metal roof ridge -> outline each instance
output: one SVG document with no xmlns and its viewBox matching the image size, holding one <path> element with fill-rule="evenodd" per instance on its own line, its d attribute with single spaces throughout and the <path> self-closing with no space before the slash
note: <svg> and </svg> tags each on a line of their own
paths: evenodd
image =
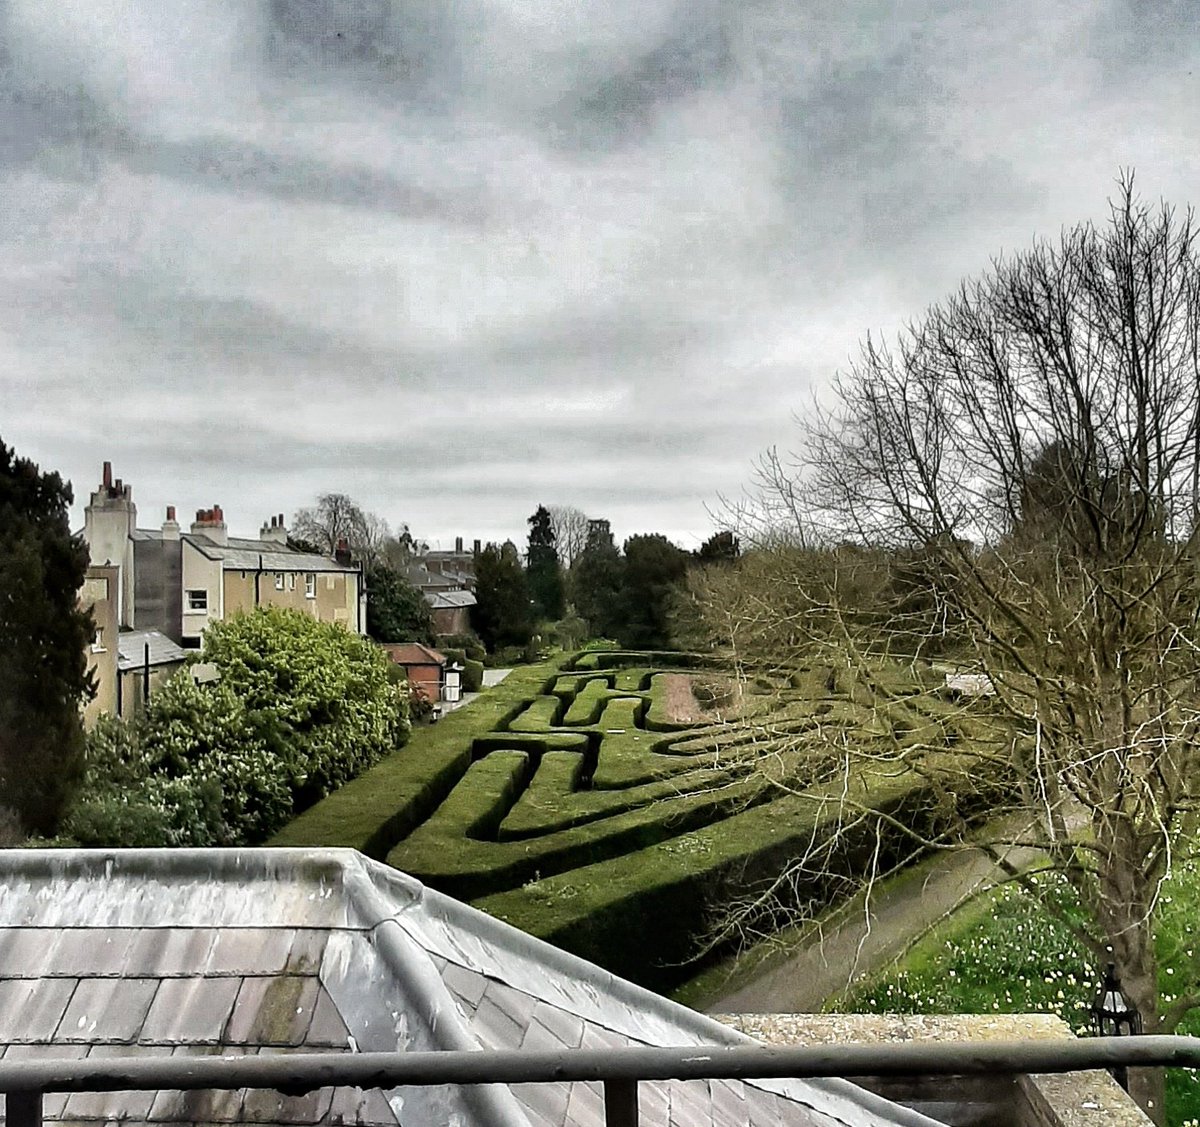
<svg viewBox="0 0 1200 1127">
<path fill-rule="evenodd" d="M 535 950 L 538 962 L 574 981 L 587 981 L 631 1009 L 680 1027 L 704 1040 L 700 1043 L 732 1045 L 759 1044 L 753 1038 L 700 1013 L 639 986 L 558 947 L 516 931 Z M 865 1111 L 875 1126 L 942 1127 L 936 1121 L 872 1093 L 850 1081 L 832 1077 L 827 1079 L 743 1081 L 761 1089 L 776 1094 L 854 1127 L 864 1127 L 862 1115 Z M 429 912 L 447 925 L 459 927 L 496 948 L 512 951 L 513 927 L 423 885 L 422 898 Z M 595 1016 L 576 1012 L 577 1008 L 542 996 L 544 1000 L 586 1021 L 597 1021 Z M 833 1106 L 821 1106 L 811 1100 L 818 1091 Z M 488 971 L 475 967 L 476 972 L 487 975 Z M 365 857 L 363 863 L 380 864 Z"/>
<path fill-rule="evenodd" d="M 367 921 L 376 918 L 370 932 L 374 946 L 409 1002 L 416 1009 L 439 1049 L 468 1051 L 484 1049 L 463 1023 L 460 1008 L 425 950 L 397 922 L 396 916 L 424 906 L 425 885 L 392 869 L 390 875 L 377 871 L 382 865 L 350 849 L 343 861 L 343 889 Z M 532 1127 L 531 1120 L 507 1085 L 466 1085 L 461 1091 L 462 1099 L 480 1115 L 482 1122 L 501 1127 Z M 399 888 L 404 900 L 399 907 L 384 894 L 381 884 Z"/>
</svg>

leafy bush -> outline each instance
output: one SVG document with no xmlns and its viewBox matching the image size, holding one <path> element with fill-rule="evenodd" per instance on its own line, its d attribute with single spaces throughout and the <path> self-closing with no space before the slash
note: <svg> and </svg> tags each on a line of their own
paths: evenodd
<svg viewBox="0 0 1200 1127">
<path fill-rule="evenodd" d="M 464 670 L 462 677 L 464 692 L 478 692 L 482 690 L 483 684 L 484 665 L 481 661 L 468 659 L 463 662 Z"/>
<path fill-rule="evenodd" d="M 83 845 L 231 845 L 260 843 L 302 808 L 345 783 L 402 744 L 409 733 L 407 685 L 393 681 L 385 655 L 369 641 L 300 613 L 271 607 L 211 625 L 205 633 L 203 659 L 216 665 L 221 676 L 217 682 L 197 686 L 186 671 L 167 682 L 151 699 L 145 711 L 128 724 L 105 717 L 88 737 L 85 786 L 63 829 Z"/>
<path fill-rule="evenodd" d="M 1071 929 L 1086 924 L 1075 894 L 1059 874 L 1049 873 L 1033 878 L 1049 886 L 1045 893 L 1055 908 L 1052 912 L 1014 885 L 971 903 L 920 942 L 895 966 L 855 989 L 838 1007 L 847 1011 L 918 1013 L 1052 1013 L 1068 1023 L 1078 1035 L 1088 1029 L 1088 1011 L 1096 985 L 1095 959 L 1079 942 Z M 1197 912 L 1200 907 L 1200 864 L 1191 860 L 1180 864 L 1163 886 L 1156 910 L 1161 925 L 1155 939 L 1163 1002 L 1170 1003 L 1177 995 L 1176 981 L 1189 971 L 1194 951 Z M 1200 1078 L 1193 1069 L 1167 1069 L 1166 1121 L 1175 1125 L 1200 1121 Z M 1192 1010 L 1176 1032 L 1188 1035 L 1200 1034 L 1200 1011 Z"/>
</svg>

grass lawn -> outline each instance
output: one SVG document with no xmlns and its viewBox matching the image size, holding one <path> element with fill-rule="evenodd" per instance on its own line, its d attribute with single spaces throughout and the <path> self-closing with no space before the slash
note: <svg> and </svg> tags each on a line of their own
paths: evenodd
<svg viewBox="0 0 1200 1127">
<path fill-rule="evenodd" d="M 1095 989 L 1096 967 L 1064 921 L 1014 886 L 975 899 L 920 940 L 899 963 L 842 998 L 832 1008 L 848 1012 L 943 1013 L 1043 1012 L 1058 1015 L 1079 1034 L 1088 1030 L 1087 1012 Z M 1159 910 L 1158 954 L 1160 966 L 1160 989 L 1165 1002 L 1174 999 L 1173 983 L 1194 960 L 1195 929 L 1200 900 L 1200 864 L 1183 864 L 1163 889 Z M 1200 1079 L 1192 1070 L 1168 1069 L 1166 1117 L 1172 1125 L 1200 1124 Z M 1041 876 L 1050 898 L 1069 921 L 1081 919 L 1071 892 L 1052 876 Z M 1200 1012 L 1192 1011 L 1177 1032 L 1200 1036 Z"/>
</svg>

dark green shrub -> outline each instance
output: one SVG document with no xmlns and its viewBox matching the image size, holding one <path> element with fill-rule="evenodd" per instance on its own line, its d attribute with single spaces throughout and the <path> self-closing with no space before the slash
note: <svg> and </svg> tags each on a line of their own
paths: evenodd
<svg viewBox="0 0 1200 1127">
<path fill-rule="evenodd" d="M 462 676 L 463 690 L 469 692 L 480 692 L 483 687 L 484 664 L 477 660 L 468 659 L 463 662 L 464 669 Z"/>
</svg>

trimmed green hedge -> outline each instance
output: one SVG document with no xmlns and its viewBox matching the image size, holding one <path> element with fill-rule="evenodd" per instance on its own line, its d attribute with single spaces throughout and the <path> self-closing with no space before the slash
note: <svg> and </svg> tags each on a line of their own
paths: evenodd
<svg viewBox="0 0 1200 1127">
<path fill-rule="evenodd" d="M 501 684 L 417 735 L 405 748 L 289 825 L 271 845 L 351 845 L 536 934 L 644 984 L 663 990 L 696 972 L 696 943 L 713 911 L 830 836 L 843 788 L 919 831 L 960 816 L 960 810 L 898 756 L 918 748 L 932 761 L 968 760 L 957 751 L 966 741 L 995 736 L 982 704 L 966 708 L 930 693 L 922 679 L 901 668 L 883 670 L 870 686 L 842 671 L 819 666 L 772 681 L 781 690 L 758 713 L 762 724 L 684 726 L 669 720 L 664 709 L 665 672 L 687 668 L 687 655 L 592 651 L 517 670 Z M 900 833 L 877 843 L 871 819 L 861 819 L 828 859 L 828 874 L 798 883 L 800 897 L 816 901 L 836 895 L 840 878 L 878 852 L 899 854 Z M 804 751 L 805 736 L 829 725 L 844 730 L 847 743 L 880 756 L 844 781 L 824 739 L 813 739 L 816 757 Z M 755 756 L 775 748 L 770 767 L 793 793 L 783 793 L 755 769 Z"/>
<path fill-rule="evenodd" d="M 408 745 L 305 812 L 268 841 L 269 846 L 348 846 L 379 859 L 434 811 L 468 769 L 474 737 L 502 729 L 551 686 L 569 655 L 560 655 L 556 659 L 515 670 L 504 681 L 432 726 L 418 731 Z"/>
<path fill-rule="evenodd" d="M 643 985 L 664 993 L 685 980 L 720 950 L 701 955 L 701 940 L 719 912 L 757 883 L 769 880 L 834 830 L 839 784 L 817 790 L 807 797 L 785 795 L 706 826 L 609 859 L 475 900 L 475 906 L 517 927 Z M 856 781 L 857 797 L 919 829 L 933 829 L 947 815 L 926 781 L 914 773 L 890 774 L 880 771 Z M 877 848 L 872 820 L 862 818 L 825 862 L 830 875 L 800 875 L 796 887 L 802 898 L 819 904 L 834 896 L 838 874 L 854 874 L 869 864 Z"/>
<path fill-rule="evenodd" d="M 727 817 L 763 797 L 766 788 L 761 780 L 740 780 L 711 791 L 680 795 L 542 836 L 514 841 L 476 841 L 466 834 L 466 815 L 473 815 L 488 796 L 458 799 L 458 793 L 474 789 L 463 785 L 431 817 L 399 843 L 387 854 L 387 863 L 457 898 L 470 901 L 502 889 L 511 889 L 545 875 L 561 873 L 639 850 Z"/>
</svg>

